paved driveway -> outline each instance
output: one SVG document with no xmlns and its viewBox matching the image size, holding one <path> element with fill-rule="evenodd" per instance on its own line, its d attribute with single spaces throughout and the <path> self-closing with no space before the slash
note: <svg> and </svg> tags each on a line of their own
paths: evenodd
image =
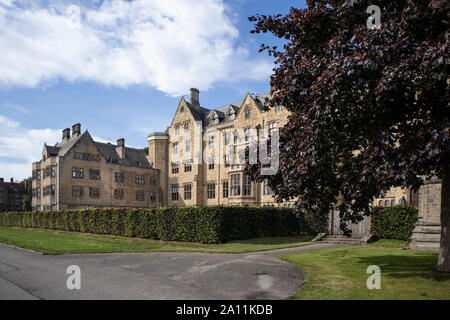
<svg viewBox="0 0 450 320">
<path fill-rule="evenodd" d="M 297 291 L 304 277 L 303 272 L 292 264 L 280 260 L 275 256 L 287 253 L 321 249 L 336 246 L 329 244 L 315 244 L 309 246 L 265 252 L 242 254 L 169 253 L 134 253 L 50 255 L 44 255 L 0 245 L 0 299 L 197 299 L 201 300 L 220 299 L 285 299 Z M 81 290 L 68 290 L 66 284 L 67 279 L 70 275 L 66 274 L 67 266 L 78 265 L 81 271 Z"/>
</svg>

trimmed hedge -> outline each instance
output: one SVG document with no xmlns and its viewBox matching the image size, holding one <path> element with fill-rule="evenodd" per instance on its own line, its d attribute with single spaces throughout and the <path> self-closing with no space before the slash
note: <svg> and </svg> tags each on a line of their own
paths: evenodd
<svg viewBox="0 0 450 320">
<path fill-rule="evenodd" d="M 418 209 L 414 206 L 393 206 L 395 207 L 379 208 L 372 214 L 371 223 L 371 233 L 379 239 L 388 239 L 409 240 L 416 223 L 418 220 Z"/>
<path fill-rule="evenodd" d="M 264 208 L 233 206 L 205 206 L 202 207 L 161 208 L 145 210 L 139 209 L 106 209 L 72 210 L 57 212 L 20 212 L 0 213 L 0 226 L 9 227 L 37 228 L 101 234 L 110 234 L 131 237 L 135 237 L 192 242 L 215 243 L 260 237 L 281 236 L 290 236 L 310 232 L 306 222 L 294 214 L 291 208 Z"/>
</svg>

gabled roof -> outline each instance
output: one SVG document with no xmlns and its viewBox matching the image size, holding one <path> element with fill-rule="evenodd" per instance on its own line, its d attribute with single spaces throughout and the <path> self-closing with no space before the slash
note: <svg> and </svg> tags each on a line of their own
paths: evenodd
<svg viewBox="0 0 450 320">
<path fill-rule="evenodd" d="M 151 164 L 149 163 L 145 149 L 139 149 L 124 147 L 124 158 L 122 159 L 116 151 L 117 146 L 113 144 L 94 141 L 87 130 L 86 131 L 77 136 L 73 136 L 67 141 L 63 142 L 59 142 L 54 146 L 44 146 L 47 148 L 47 152 L 52 155 L 58 155 L 63 157 L 68 154 L 78 141 L 84 137 L 86 137 L 94 143 L 102 157 L 109 163 L 124 165 L 128 166 L 152 168 Z"/>
</svg>

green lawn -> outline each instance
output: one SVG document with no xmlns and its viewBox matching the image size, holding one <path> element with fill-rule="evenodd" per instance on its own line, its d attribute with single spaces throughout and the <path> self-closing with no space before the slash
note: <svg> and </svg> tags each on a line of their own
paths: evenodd
<svg viewBox="0 0 450 320">
<path fill-rule="evenodd" d="M 392 239 L 381 239 L 368 244 L 366 245 L 373 246 L 383 247 L 390 248 L 402 248 L 407 247 L 409 243 L 408 241 Z"/>
<path fill-rule="evenodd" d="M 450 299 L 450 274 L 441 274 L 432 271 L 437 262 L 438 252 L 404 250 L 363 246 L 353 246 L 351 247 L 343 247 L 298 253 L 280 256 L 284 260 L 293 262 L 307 273 L 305 282 L 300 289 L 292 298 L 297 299 L 421 299 Z M 379 265 L 381 272 L 381 290 L 367 290 L 366 282 L 370 274 L 365 273 L 369 265 Z"/>
<path fill-rule="evenodd" d="M 239 253 L 270 250 L 308 245 L 313 243 L 308 241 L 313 238 L 309 236 L 277 237 L 261 238 L 229 242 L 220 244 L 209 244 L 167 241 L 133 238 L 105 235 L 99 235 L 36 229 L 8 228 L 0 228 L 0 243 L 7 244 L 29 249 L 47 254 L 82 253 L 132 252 L 147 252 L 145 251 L 164 252 L 180 251 L 187 252 L 230 253 Z"/>
</svg>

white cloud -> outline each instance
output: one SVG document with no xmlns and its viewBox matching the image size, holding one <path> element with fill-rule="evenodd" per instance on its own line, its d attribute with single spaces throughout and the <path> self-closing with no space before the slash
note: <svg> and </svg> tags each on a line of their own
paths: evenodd
<svg viewBox="0 0 450 320">
<path fill-rule="evenodd" d="M 21 180 L 31 176 L 32 163 L 40 159 L 44 143 L 50 145 L 54 145 L 61 137 L 61 130 L 47 129 L 31 129 L 23 128 L 20 123 L 4 116 L 0 115 L 0 176 L 9 180 L 10 176 L 17 180 Z"/>
<path fill-rule="evenodd" d="M 251 58 L 247 50 L 236 45 L 240 34 L 227 15 L 227 9 L 221 0 L 197 0 L 193 1 L 179 0 L 138 0 L 132 1 L 106 0 L 98 8 L 82 7 L 78 11 L 75 6 L 50 8 L 34 4 L 28 9 L 19 8 L 13 1 L 0 0 L 8 6 L 0 7 L 0 29 L 8 31 L 0 33 L 0 45 L 2 52 L 0 63 L 0 87 L 18 86 L 33 87 L 59 79 L 70 81 L 93 80 L 104 84 L 124 87 L 135 84 L 151 86 L 171 95 L 185 94 L 192 85 L 204 91 L 213 86 L 215 82 L 248 79 L 263 79 L 268 77 L 273 66 L 266 58 Z"/>
</svg>

